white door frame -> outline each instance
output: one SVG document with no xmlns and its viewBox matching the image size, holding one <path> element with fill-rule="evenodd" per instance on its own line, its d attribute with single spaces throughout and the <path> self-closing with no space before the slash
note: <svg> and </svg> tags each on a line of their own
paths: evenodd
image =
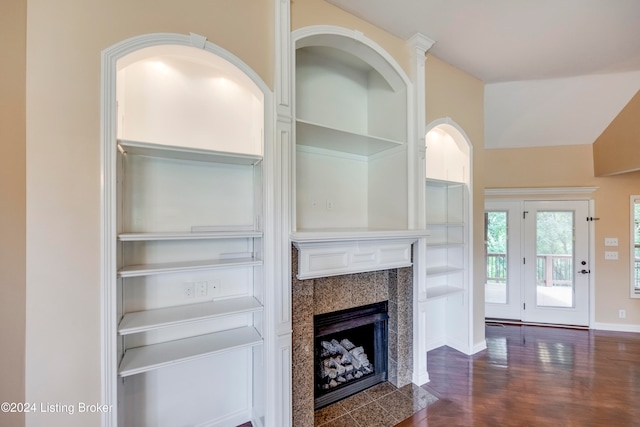
<svg viewBox="0 0 640 427">
<path fill-rule="evenodd" d="M 523 211 L 527 216 L 523 220 L 523 236 L 522 255 L 527 260 L 522 269 L 522 301 L 527 304 L 522 313 L 522 320 L 527 323 L 539 323 L 588 326 L 590 317 L 590 286 L 591 268 L 589 225 L 589 203 L 585 200 L 524 200 L 523 205 Z M 537 249 L 536 236 L 538 232 L 537 217 L 537 212 L 561 212 L 574 214 L 572 220 L 574 228 L 572 250 L 572 269 L 573 303 L 571 307 L 565 307 L 550 305 L 538 305 L 539 290 L 536 277 L 536 265 Z M 580 270 L 587 271 L 584 275 L 576 272 Z M 580 261 L 586 262 L 581 266 Z"/>
<path fill-rule="evenodd" d="M 585 200 L 589 202 L 588 214 L 590 219 L 588 228 L 589 238 L 589 262 L 591 273 L 589 277 L 589 327 L 595 324 L 595 290 L 594 281 L 596 269 L 595 258 L 595 221 L 599 218 L 594 218 L 595 204 L 591 196 L 599 187 L 556 187 L 554 188 L 497 188 L 485 189 L 485 203 L 489 201 L 504 201 L 519 202 L 523 204 L 525 200 L 535 201 L 550 200 Z M 522 269 L 518 274 L 523 274 Z M 521 283 L 523 279 L 519 275 Z"/>
</svg>

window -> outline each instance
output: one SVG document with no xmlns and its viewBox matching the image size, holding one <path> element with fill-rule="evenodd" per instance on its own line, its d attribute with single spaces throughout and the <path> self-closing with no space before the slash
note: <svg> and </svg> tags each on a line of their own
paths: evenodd
<svg viewBox="0 0 640 427">
<path fill-rule="evenodd" d="M 508 289 L 507 282 L 508 278 L 507 259 L 508 254 L 507 245 L 507 240 L 508 227 L 507 223 L 508 211 L 487 211 L 485 214 L 485 230 L 486 264 L 485 302 L 489 303 L 508 304 Z"/>
<path fill-rule="evenodd" d="M 640 298 L 640 195 L 631 196 L 630 205 L 631 229 L 631 234 L 630 238 L 631 244 L 630 264 L 631 272 L 631 297 L 636 298 Z"/>
</svg>

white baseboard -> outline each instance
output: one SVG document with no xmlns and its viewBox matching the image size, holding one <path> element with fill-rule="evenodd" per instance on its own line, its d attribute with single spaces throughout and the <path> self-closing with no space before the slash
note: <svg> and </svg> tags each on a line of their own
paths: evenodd
<svg viewBox="0 0 640 427">
<path fill-rule="evenodd" d="M 627 324 L 609 323 L 595 322 L 591 325 L 591 329 L 600 330 L 622 332 L 629 332 L 640 333 L 640 325 L 636 324 Z"/>
<path fill-rule="evenodd" d="M 472 355 L 484 350 L 487 348 L 486 340 L 482 340 L 481 342 L 477 343 L 471 348 L 468 347 L 462 343 L 452 340 L 446 340 L 442 339 L 440 340 L 435 340 L 430 342 L 426 344 L 427 352 L 445 345 L 454 349 L 464 354 L 468 355 Z"/>
<path fill-rule="evenodd" d="M 475 344 L 472 349 L 472 353 L 470 354 L 475 354 L 479 352 L 487 349 L 487 345 L 486 340 L 482 340 L 481 342 Z"/>
<path fill-rule="evenodd" d="M 447 344 L 447 342 L 442 338 L 440 339 L 432 340 L 427 342 L 425 346 L 427 352 L 432 350 L 443 346 Z"/>
<path fill-rule="evenodd" d="M 250 410 L 243 410 L 216 420 L 213 420 L 199 424 L 195 427 L 234 427 L 244 423 L 251 419 L 251 415 Z"/>
<path fill-rule="evenodd" d="M 417 375 L 414 373 L 412 380 L 413 383 L 419 386 L 420 386 L 429 382 L 430 380 L 428 373 L 428 372 L 424 371 L 426 372 L 422 372 Z"/>
</svg>

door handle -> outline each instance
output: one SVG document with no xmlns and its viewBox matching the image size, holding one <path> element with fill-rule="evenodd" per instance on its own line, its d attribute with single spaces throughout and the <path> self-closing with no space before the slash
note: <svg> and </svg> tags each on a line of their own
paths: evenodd
<svg viewBox="0 0 640 427">
<path fill-rule="evenodd" d="M 590 272 L 590 270 L 583 269 L 579 271 L 578 272 L 578 273 L 585 274 L 589 274 Z"/>
</svg>

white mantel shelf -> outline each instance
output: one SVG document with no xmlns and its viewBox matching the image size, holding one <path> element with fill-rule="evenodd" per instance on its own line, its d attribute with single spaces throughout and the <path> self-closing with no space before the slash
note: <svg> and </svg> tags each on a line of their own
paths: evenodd
<svg viewBox="0 0 640 427">
<path fill-rule="evenodd" d="M 429 230 L 385 230 L 363 229 L 314 229 L 312 230 L 303 230 L 291 233 L 291 240 L 294 244 L 299 243 L 345 242 L 398 239 L 414 239 L 430 236 Z"/>
<path fill-rule="evenodd" d="M 412 265 L 412 254 L 411 247 L 419 238 L 426 237 L 430 234 L 425 230 L 315 230 L 292 233 L 291 238 L 293 245 L 299 250 L 297 278 L 301 280 L 331 276 L 376 271 L 397 268 L 408 267 Z"/>
</svg>

